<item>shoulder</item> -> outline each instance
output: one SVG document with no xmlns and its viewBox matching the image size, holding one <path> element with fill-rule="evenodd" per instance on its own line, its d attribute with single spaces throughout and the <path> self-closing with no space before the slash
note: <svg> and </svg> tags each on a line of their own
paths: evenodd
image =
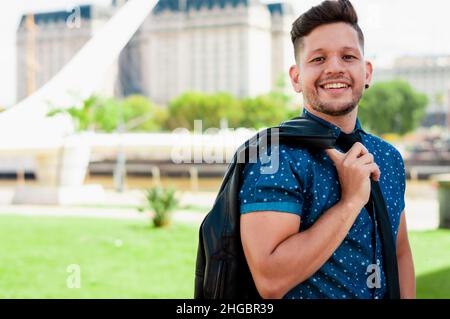
<svg viewBox="0 0 450 319">
<path fill-rule="evenodd" d="M 262 154 L 258 154 L 257 161 L 252 163 L 247 163 L 245 166 L 239 192 L 240 208 L 241 213 L 245 213 L 259 211 L 278 211 L 291 213 L 299 215 L 302 213 L 304 183 L 305 177 L 303 170 L 308 160 L 307 150 L 288 147 L 284 145 L 270 147 L 266 155 Z"/>
<path fill-rule="evenodd" d="M 384 159 L 390 162 L 394 161 L 399 163 L 403 166 L 403 157 L 399 150 L 395 146 L 379 137 L 371 134 L 365 134 L 364 138 L 365 138 L 368 143 L 372 152 L 379 157 Z"/>
<path fill-rule="evenodd" d="M 400 151 L 393 145 L 377 136 L 369 134 L 365 134 L 365 138 L 367 142 L 367 147 L 372 154 L 374 155 L 375 161 L 378 165 L 382 173 L 382 180 L 386 180 L 392 183 L 396 181 L 400 184 L 402 188 L 405 188 L 406 173 L 404 161 L 403 157 Z"/>
<path fill-rule="evenodd" d="M 306 148 L 300 147 L 293 147 L 282 144 L 280 145 L 274 145 L 259 149 L 257 154 L 250 162 L 245 164 L 243 175 L 246 176 L 251 171 L 255 174 L 256 169 L 262 171 L 270 171 L 270 174 L 276 174 L 288 171 L 297 172 L 301 171 L 306 168 L 313 155 L 312 155 L 311 151 Z"/>
</svg>

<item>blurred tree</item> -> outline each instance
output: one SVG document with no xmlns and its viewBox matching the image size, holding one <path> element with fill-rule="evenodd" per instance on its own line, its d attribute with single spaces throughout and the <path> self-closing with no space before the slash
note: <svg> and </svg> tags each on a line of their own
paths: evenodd
<svg viewBox="0 0 450 319">
<path fill-rule="evenodd" d="M 202 120 L 202 126 L 203 130 L 209 128 L 220 128 L 220 119 L 227 119 L 229 127 L 237 127 L 243 116 L 243 112 L 239 100 L 228 93 L 218 93 L 210 95 L 198 92 L 186 92 L 169 102 L 168 112 L 169 114 L 166 126 L 169 129 L 174 129 L 180 127 L 184 127 L 192 130 L 194 127 L 194 120 Z"/>
<path fill-rule="evenodd" d="M 115 98 L 111 97 L 101 97 L 96 105 L 93 111 L 93 124 L 96 130 L 110 133 L 116 130 L 121 122 L 121 119 L 123 115 L 123 103 L 119 100 Z"/>
<path fill-rule="evenodd" d="M 67 108 L 58 108 L 52 107 L 51 111 L 47 112 L 47 116 L 54 116 L 62 114 L 69 115 L 73 122 L 75 127 L 75 131 L 78 132 L 84 131 L 89 129 L 91 130 L 95 128 L 94 114 L 94 110 L 96 106 L 100 103 L 100 98 L 96 96 L 91 96 L 83 101 L 81 107 L 77 107 L 75 106 Z"/>
<path fill-rule="evenodd" d="M 58 108 L 53 108 L 47 115 L 52 116 L 59 114 L 68 114 L 75 123 L 76 131 L 83 131 L 88 129 L 106 132 L 112 132 L 117 130 L 122 123 L 124 131 L 156 131 L 161 129 L 161 124 L 165 122 L 167 117 L 167 112 L 160 107 L 152 103 L 147 97 L 138 95 L 132 95 L 122 100 L 112 97 L 104 97 L 94 95 L 84 100 L 81 107 L 70 107 L 66 109 Z"/>
<path fill-rule="evenodd" d="M 131 95 L 122 100 L 112 97 L 107 97 L 99 98 L 94 108 L 94 113 L 93 120 L 96 130 L 107 132 L 112 132 L 117 130 L 122 123 L 124 131 L 157 131 L 161 129 L 161 123 L 165 121 L 165 115 L 163 110 L 158 106 L 152 103 L 147 97 L 140 95 Z"/>
<path fill-rule="evenodd" d="M 245 115 L 239 126 L 250 127 L 259 129 L 265 127 L 277 125 L 290 118 L 298 115 L 298 110 L 296 111 L 291 110 L 288 106 L 290 101 L 290 97 L 283 93 L 279 92 L 272 92 L 258 96 L 254 98 L 247 98 L 242 100 L 242 105 Z"/>
<path fill-rule="evenodd" d="M 283 121 L 299 115 L 301 110 L 292 108 L 292 97 L 284 92 L 280 89 L 254 97 L 245 98 L 240 100 L 227 93 L 219 93 L 210 95 L 198 92 L 186 92 L 169 102 L 168 110 L 169 114 L 166 126 L 167 129 L 174 129 L 180 127 L 184 127 L 192 130 L 194 127 L 194 120 L 202 120 L 202 126 L 204 130 L 211 127 L 220 127 L 220 119 L 227 119 L 229 127 L 235 128 L 240 127 L 259 128 L 277 125 Z"/>
<path fill-rule="evenodd" d="M 374 133 L 379 135 L 387 133 L 396 133 L 402 135 L 413 130 L 418 127 L 425 114 L 425 110 L 427 103 L 427 99 L 426 95 L 415 91 L 408 82 L 401 80 L 391 80 L 393 81 L 379 82 L 374 84 L 363 96 L 359 104 L 359 109 L 358 116 L 363 126 Z"/>
<path fill-rule="evenodd" d="M 167 120 L 167 111 L 159 106 L 151 102 L 147 97 L 140 95 L 130 95 L 122 101 L 123 119 L 127 130 L 132 131 L 157 131 L 161 130 L 162 124 Z"/>
</svg>

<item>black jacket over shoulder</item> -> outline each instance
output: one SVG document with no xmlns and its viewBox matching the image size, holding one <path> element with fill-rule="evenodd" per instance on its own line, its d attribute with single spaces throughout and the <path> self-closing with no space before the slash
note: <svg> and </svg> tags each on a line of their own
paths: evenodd
<svg viewBox="0 0 450 319">
<path fill-rule="evenodd" d="M 200 227 L 196 266 L 194 299 L 230 299 L 234 298 L 253 299 L 260 299 L 244 255 L 240 235 L 240 211 L 238 198 L 241 182 L 243 169 L 246 162 L 254 162 L 261 144 L 272 144 L 276 143 L 288 145 L 295 147 L 306 147 L 312 149 L 325 149 L 334 147 L 336 138 L 331 129 L 320 123 L 305 117 L 298 117 L 283 123 L 279 126 L 264 130 L 244 143 L 235 154 L 227 170 L 217 197 L 211 210 L 204 219 Z"/>
</svg>

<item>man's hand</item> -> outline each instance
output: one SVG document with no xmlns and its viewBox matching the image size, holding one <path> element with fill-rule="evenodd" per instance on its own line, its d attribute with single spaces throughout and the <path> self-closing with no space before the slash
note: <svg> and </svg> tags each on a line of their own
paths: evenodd
<svg viewBox="0 0 450 319">
<path fill-rule="evenodd" d="M 325 151 L 335 165 L 338 173 L 341 187 L 341 200 L 350 202 L 362 207 L 367 203 L 370 197 L 370 175 L 375 181 L 379 181 L 381 173 L 378 165 L 374 162 L 374 158 L 372 154 L 368 152 L 367 148 L 361 142 L 356 142 L 347 153 L 343 153 L 335 149 L 326 149 Z"/>
</svg>

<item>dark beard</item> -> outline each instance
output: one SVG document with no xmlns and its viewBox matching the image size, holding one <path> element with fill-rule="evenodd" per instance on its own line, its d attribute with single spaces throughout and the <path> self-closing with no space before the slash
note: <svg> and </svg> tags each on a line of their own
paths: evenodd
<svg viewBox="0 0 450 319">
<path fill-rule="evenodd" d="M 336 111 L 330 110 L 331 106 L 327 104 L 321 103 L 319 99 L 318 100 L 317 95 L 310 96 L 309 94 L 306 94 L 306 99 L 309 104 L 314 110 L 330 116 L 342 116 L 348 114 L 354 110 L 358 104 L 359 100 L 360 100 L 361 96 L 354 98 L 352 101 L 345 105 L 345 107 L 341 109 Z"/>
<path fill-rule="evenodd" d="M 311 107 L 315 110 L 324 114 L 332 116 L 341 116 L 346 115 L 353 111 L 357 105 L 358 104 L 353 102 L 348 103 L 344 108 L 336 111 L 330 110 L 327 106 L 327 104 L 323 104 L 319 102 L 318 104 L 311 104 Z"/>
</svg>

